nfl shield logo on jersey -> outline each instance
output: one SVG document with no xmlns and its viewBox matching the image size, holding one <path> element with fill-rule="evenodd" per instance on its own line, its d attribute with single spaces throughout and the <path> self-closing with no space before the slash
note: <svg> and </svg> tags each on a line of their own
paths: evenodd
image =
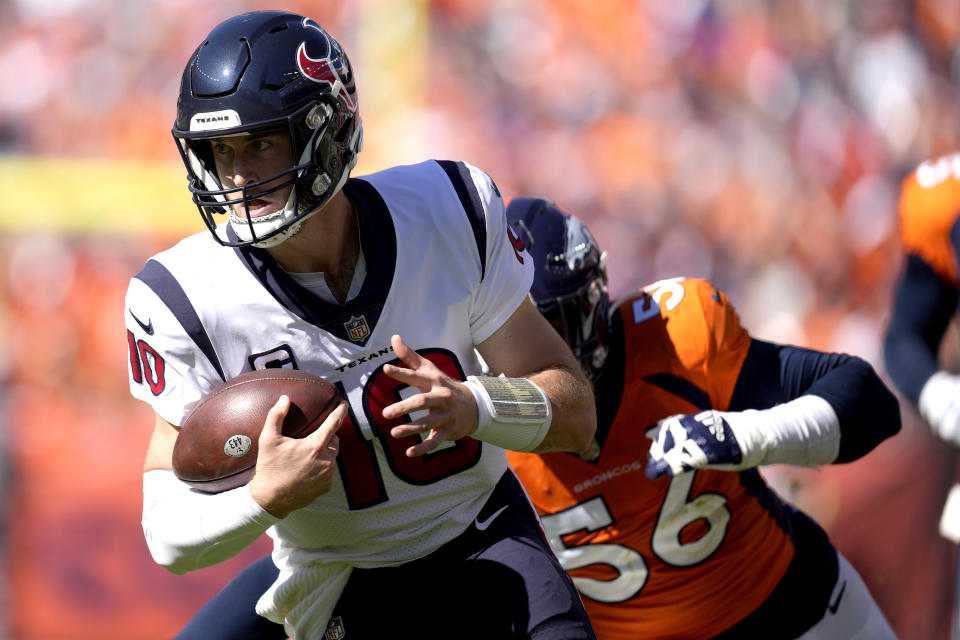
<svg viewBox="0 0 960 640">
<path fill-rule="evenodd" d="M 342 617 L 338 616 L 329 620 L 324 636 L 324 640 L 340 640 L 346 637 L 345 629 L 343 624 Z"/>
<path fill-rule="evenodd" d="M 362 342 L 370 333 L 369 326 L 364 315 L 359 317 L 353 316 L 346 322 L 344 324 L 348 337 L 355 342 Z"/>
</svg>

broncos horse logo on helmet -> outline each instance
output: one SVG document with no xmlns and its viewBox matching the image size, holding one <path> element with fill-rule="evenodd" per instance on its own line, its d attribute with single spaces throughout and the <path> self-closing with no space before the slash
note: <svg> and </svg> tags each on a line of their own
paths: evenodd
<svg viewBox="0 0 960 640">
<path fill-rule="evenodd" d="M 595 383 L 607 356 L 606 337 L 609 303 L 605 265 L 606 253 L 601 250 L 589 230 L 574 216 L 563 211 L 552 202 L 537 198 L 512 198 L 506 210 L 510 230 L 525 246 L 534 261 L 534 278 L 530 293 L 542 314 L 547 318 L 569 345 L 589 378 Z"/>
<path fill-rule="evenodd" d="M 191 57 L 183 73 L 175 125 L 172 132 L 188 172 L 189 187 L 202 218 L 216 240 L 223 245 L 272 247 L 299 231 L 301 222 L 321 208 L 345 183 L 362 147 L 362 128 L 352 67 L 339 43 L 314 21 L 295 14 L 276 11 L 257 11 L 234 16 L 215 27 Z M 210 142 L 214 138 L 288 132 L 293 150 L 289 169 L 242 186 L 226 188 L 217 173 Z M 293 186 L 284 209 L 261 217 L 251 218 L 249 211 L 251 200 Z M 215 215 L 229 213 L 230 225 L 217 226 Z"/>
</svg>

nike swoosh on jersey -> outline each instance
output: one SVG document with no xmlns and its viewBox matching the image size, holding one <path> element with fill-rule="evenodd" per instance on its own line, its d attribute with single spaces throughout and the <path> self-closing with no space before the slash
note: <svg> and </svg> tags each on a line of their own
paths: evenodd
<svg viewBox="0 0 960 640">
<path fill-rule="evenodd" d="M 835 600 L 832 604 L 828 604 L 828 609 L 831 614 L 836 614 L 838 610 L 841 599 L 845 590 L 846 582 L 845 580 Z"/>
<path fill-rule="evenodd" d="M 505 505 L 496 511 L 486 519 L 482 521 L 479 518 L 475 519 L 475 527 L 481 531 L 486 530 L 501 513 L 506 510 L 509 505 Z"/>
<path fill-rule="evenodd" d="M 148 320 L 146 324 L 141 321 L 132 311 L 132 310 L 127 309 L 131 316 L 136 322 L 144 331 L 148 335 L 154 335 L 154 329 L 152 323 L 152 319 Z"/>
</svg>

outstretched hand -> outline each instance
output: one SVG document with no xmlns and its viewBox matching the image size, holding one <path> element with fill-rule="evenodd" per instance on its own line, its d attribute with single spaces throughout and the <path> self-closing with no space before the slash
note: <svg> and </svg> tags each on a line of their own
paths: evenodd
<svg viewBox="0 0 960 640">
<path fill-rule="evenodd" d="M 743 459 L 741 448 L 729 424 L 718 411 L 707 410 L 696 414 L 675 415 L 659 421 L 647 434 L 653 441 L 647 456 L 648 462 L 644 473 L 653 480 L 667 474 L 671 477 L 684 472 L 708 467 L 724 470 L 736 470 Z"/>
<path fill-rule="evenodd" d="M 383 372 L 395 380 L 416 388 L 420 392 L 384 408 L 383 415 L 388 421 L 408 414 L 410 421 L 394 427 L 389 434 L 396 439 L 418 435 L 424 440 L 406 449 L 406 455 L 410 457 L 420 456 L 434 450 L 444 442 L 458 440 L 470 434 L 476 429 L 478 417 L 476 402 L 473 395 L 467 387 L 444 373 L 434 363 L 418 354 L 405 344 L 399 334 L 391 337 L 391 344 L 396 355 L 407 367 L 384 365 Z"/>
</svg>

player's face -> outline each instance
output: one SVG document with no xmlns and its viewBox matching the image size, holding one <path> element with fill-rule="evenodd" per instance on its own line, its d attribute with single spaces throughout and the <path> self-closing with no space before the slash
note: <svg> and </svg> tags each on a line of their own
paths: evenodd
<svg viewBox="0 0 960 640">
<path fill-rule="evenodd" d="M 268 178 L 292 167 L 292 153 L 289 135 L 285 133 L 272 133 L 212 138 L 211 145 L 218 175 L 225 189 L 239 187 Z M 252 219 L 280 210 L 285 206 L 293 185 L 289 186 L 249 199 L 248 211 L 243 210 L 243 205 L 234 205 L 235 212 L 244 216 L 248 213 Z M 257 192 L 267 191 L 290 178 L 286 175 L 257 188 Z M 238 199 L 243 196 L 240 192 L 228 194 L 228 199 Z"/>
</svg>

